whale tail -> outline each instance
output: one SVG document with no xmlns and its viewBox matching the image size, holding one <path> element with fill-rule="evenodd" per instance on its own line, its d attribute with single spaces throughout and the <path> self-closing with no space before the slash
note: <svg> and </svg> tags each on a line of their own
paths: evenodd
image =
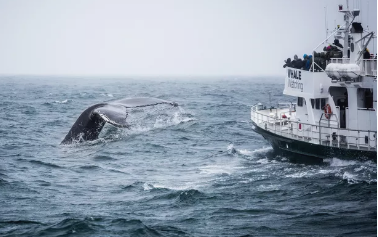
<svg viewBox="0 0 378 237">
<path fill-rule="evenodd" d="M 135 108 L 142 107 L 153 106 L 161 104 L 167 104 L 176 107 L 179 105 L 177 103 L 163 100 L 155 98 L 129 98 L 111 102 L 98 104 L 91 106 L 84 111 L 82 113 L 72 127 L 61 143 L 62 144 L 70 144 L 77 141 L 80 142 L 90 140 L 88 141 L 97 139 L 106 122 L 114 126 L 122 128 L 127 128 L 130 126 L 127 122 L 128 108 Z"/>
</svg>

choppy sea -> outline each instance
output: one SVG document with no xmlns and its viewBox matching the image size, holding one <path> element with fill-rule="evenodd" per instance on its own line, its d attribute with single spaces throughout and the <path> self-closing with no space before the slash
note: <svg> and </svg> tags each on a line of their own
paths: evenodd
<svg viewBox="0 0 378 237">
<path fill-rule="evenodd" d="M 0 81 L 0 236 L 359 236 L 377 236 L 377 164 L 371 161 L 343 160 L 342 156 L 329 159 L 320 164 L 293 163 L 286 157 L 276 155 L 267 141 L 251 129 L 250 106 L 258 102 L 271 103 L 292 99 L 282 95 L 284 83 L 282 78 L 148 78 L 1 76 Z M 121 129 L 106 125 L 98 140 L 70 145 L 59 145 L 82 111 L 93 104 L 127 97 L 154 97 L 177 102 L 179 107 L 141 109 L 131 122 L 131 129 Z"/>
</svg>

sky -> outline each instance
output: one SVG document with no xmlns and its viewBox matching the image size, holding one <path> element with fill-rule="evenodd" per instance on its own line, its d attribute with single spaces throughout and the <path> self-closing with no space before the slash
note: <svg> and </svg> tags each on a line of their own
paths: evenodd
<svg viewBox="0 0 378 237">
<path fill-rule="evenodd" d="M 283 75 L 283 60 L 296 54 L 301 57 L 304 53 L 311 54 L 315 47 L 326 38 L 326 25 L 330 31 L 338 24 L 342 24 L 342 14 L 338 12 L 338 4 L 346 5 L 346 0 L 263 0 L 84 0 L 0 0 L 0 74 L 68 75 L 183 76 L 216 76 L 220 75 L 245 76 L 258 76 Z M 377 0 L 349 0 L 349 8 L 359 8 L 362 15 L 360 19 L 364 28 L 368 26 L 370 30 L 377 31 Z M 376 44 L 369 50 L 377 52 Z"/>
</svg>

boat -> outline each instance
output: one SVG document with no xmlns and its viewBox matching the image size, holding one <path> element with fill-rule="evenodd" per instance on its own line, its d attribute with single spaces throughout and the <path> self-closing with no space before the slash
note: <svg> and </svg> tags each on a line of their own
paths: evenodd
<svg viewBox="0 0 378 237">
<path fill-rule="evenodd" d="M 281 103 L 274 107 L 268 107 L 260 102 L 251 107 L 251 118 L 253 130 L 263 136 L 272 146 L 275 151 L 295 156 L 314 157 L 322 160 L 329 158 L 372 160 L 376 162 L 377 158 L 377 56 L 371 55 L 366 56 L 368 46 L 371 40 L 376 38 L 375 33 L 362 28 L 361 23 L 356 20 L 360 14 L 360 10 L 349 10 L 348 1 L 345 9 L 339 4 L 339 12 L 344 14 L 344 26 L 339 26 L 322 42 L 313 50 L 312 55 L 308 57 L 310 68 L 298 67 L 293 63 L 286 67 L 284 95 L 291 96 L 296 103 Z M 334 36 L 334 44 L 328 45 L 328 40 Z M 321 48 L 324 44 L 323 53 Z M 342 45 L 339 40 L 344 41 Z"/>
</svg>

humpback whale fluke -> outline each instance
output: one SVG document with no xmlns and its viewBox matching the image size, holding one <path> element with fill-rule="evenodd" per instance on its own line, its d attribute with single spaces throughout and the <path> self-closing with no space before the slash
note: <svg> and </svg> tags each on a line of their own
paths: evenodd
<svg viewBox="0 0 378 237">
<path fill-rule="evenodd" d="M 80 141 L 93 140 L 97 139 L 100 133 L 106 122 L 111 124 L 117 127 L 125 128 L 129 127 L 126 121 L 128 113 L 127 109 L 132 108 L 152 106 L 162 104 L 166 104 L 174 106 L 178 106 L 178 104 L 174 102 L 167 101 L 155 98 L 128 98 L 106 103 L 102 103 L 91 106 L 84 111 L 79 117 L 61 143 L 62 144 L 70 144 L 74 141 Z"/>
</svg>

